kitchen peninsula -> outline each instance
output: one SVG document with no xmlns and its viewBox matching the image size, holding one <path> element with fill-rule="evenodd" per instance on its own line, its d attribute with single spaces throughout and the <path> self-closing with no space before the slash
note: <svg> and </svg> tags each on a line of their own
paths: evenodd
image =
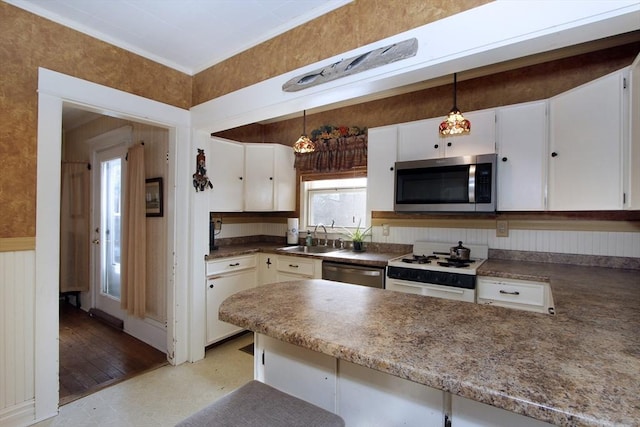
<svg viewBox="0 0 640 427">
<path fill-rule="evenodd" d="M 595 426 L 604 425 L 639 425 L 640 413 L 637 397 L 640 393 L 640 285 L 637 271 L 631 270 L 530 263 L 531 275 L 540 275 L 540 268 L 544 265 L 553 289 L 557 311 L 554 316 L 497 307 L 445 300 L 320 280 L 303 280 L 272 284 L 241 292 L 230 297 L 220 307 L 220 319 L 275 339 L 335 358 L 340 363 L 351 363 L 443 391 L 454 400 L 452 419 L 456 427 L 456 399 L 464 398 L 557 425 Z M 509 263 L 488 261 L 484 273 L 503 274 Z"/>
</svg>

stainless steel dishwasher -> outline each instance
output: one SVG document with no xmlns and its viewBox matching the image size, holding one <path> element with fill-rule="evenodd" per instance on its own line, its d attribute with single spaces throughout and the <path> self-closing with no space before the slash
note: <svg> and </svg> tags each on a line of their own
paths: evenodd
<svg viewBox="0 0 640 427">
<path fill-rule="evenodd" d="M 385 278 L 384 267 L 374 267 L 340 263 L 328 261 L 323 261 L 322 266 L 322 278 L 329 280 L 378 288 L 384 288 L 384 282 Z"/>
</svg>

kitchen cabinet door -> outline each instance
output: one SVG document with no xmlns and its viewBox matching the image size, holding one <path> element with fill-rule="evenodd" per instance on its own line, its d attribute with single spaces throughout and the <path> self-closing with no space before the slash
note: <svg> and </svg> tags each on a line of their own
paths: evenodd
<svg viewBox="0 0 640 427">
<path fill-rule="evenodd" d="M 622 167 L 623 137 L 623 71 L 618 71 L 559 95 L 550 99 L 550 139 L 549 174 L 549 209 L 556 211 L 591 210 L 611 210 L 623 208 Z"/>
<path fill-rule="evenodd" d="M 206 292 L 206 317 L 207 321 L 206 336 L 206 345 L 214 343 L 242 331 L 242 328 L 218 319 L 218 311 L 221 304 L 228 297 L 240 291 L 252 288 L 257 285 L 257 270 L 254 268 L 246 270 L 217 276 L 211 276 L 207 278 L 206 283 L 207 288 Z"/>
<path fill-rule="evenodd" d="M 343 418 L 347 426 L 444 426 L 443 406 L 444 402 L 444 392 L 405 379 L 348 362 L 339 359 L 338 363 L 337 404 L 337 414 Z"/>
<path fill-rule="evenodd" d="M 540 211 L 545 209 L 546 168 L 547 128 L 547 105 L 546 101 L 520 104 L 500 108 L 497 112 L 497 139 L 498 153 L 497 176 L 498 203 L 497 210 L 502 211 Z"/>
<path fill-rule="evenodd" d="M 398 152 L 397 157 L 398 161 L 405 161 L 438 158 L 445 156 L 444 142 L 440 136 L 438 130 L 441 118 L 434 118 L 432 119 L 422 120 L 398 125 Z"/>
<path fill-rule="evenodd" d="M 244 193 L 244 211 L 295 211 L 295 171 L 293 167 L 294 159 L 292 148 L 283 145 L 270 143 L 258 144 L 246 143 L 244 157 L 245 176 Z"/>
<path fill-rule="evenodd" d="M 335 413 L 336 391 L 337 360 L 333 357 L 297 346 L 260 334 L 255 334 L 255 356 L 254 360 L 256 379 L 278 389 L 329 411 Z"/>
<path fill-rule="evenodd" d="M 207 174 L 213 186 L 212 190 L 206 189 L 209 193 L 209 210 L 216 212 L 235 212 L 243 210 L 244 192 L 244 149 L 242 144 L 232 141 L 219 138 L 211 138 L 210 149 L 206 152 L 208 165 L 207 166 Z"/>
<path fill-rule="evenodd" d="M 384 126 L 386 127 L 372 128 L 368 129 L 367 189 L 367 210 L 369 218 L 371 217 L 371 211 L 393 211 L 394 199 L 394 182 L 395 176 L 394 167 L 396 159 L 397 142 L 398 134 L 398 126 Z"/>
<path fill-rule="evenodd" d="M 258 284 L 261 285 L 266 284 L 273 283 L 277 282 L 276 255 L 268 253 L 258 253 L 259 260 L 258 275 Z"/>
<path fill-rule="evenodd" d="M 274 150 L 272 146 L 268 144 L 245 144 L 245 192 L 244 211 L 269 211 L 273 210 L 274 191 Z"/>
<path fill-rule="evenodd" d="M 451 157 L 495 153 L 496 141 L 496 130 L 495 109 L 464 113 L 464 115 L 471 123 L 471 131 L 469 134 L 453 136 L 440 137 L 440 145 L 444 147 L 444 157 Z M 443 120 L 438 119 L 438 124 Z"/>
<path fill-rule="evenodd" d="M 627 192 L 627 202 L 626 209 L 640 210 L 640 53 L 631 65 L 629 73 L 629 100 L 630 136 L 628 161 L 626 165 L 628 172 L 626 183 L 628 187 Z"/>
<path fill-rule="evenodd" d="M 523 427 L 550 427 L 553 425 L 538 420 L 468 399 L 460 397 L 452 394 L 451 427 L 484 427 L 488 426 L 497 427 L 510 427 L 514 426 Z"/>
<path fill-rule="evenodd" d="M 296 185 L 296 172 L 294 166 L 295 157 L 292 148 L 281 144 L 269 144 L 273 146 L 274 152 L 274 194 L 273 211 L 294 211 L 296 199 L 295 197 Z"/>
</svg>

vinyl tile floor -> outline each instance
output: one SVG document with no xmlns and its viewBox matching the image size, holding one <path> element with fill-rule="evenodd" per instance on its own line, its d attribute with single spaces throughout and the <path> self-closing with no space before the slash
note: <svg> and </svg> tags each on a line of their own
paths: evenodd
<svg viewBox="0 0 640 427">
<path fill-rule="evenodd" d="M 151 427 L 174 426 L 178 422 L 249 381 L 253 378 L 253 357 L 241 349 L 253 342 L 253 335 L 248 333 L 207 350 L 205 359 L 192 363 L 184 363 L 178 366 L 164 366 L 109 387 L 60 407 L 59 414 L 55 417 L 39 422 L 36 427 L 68 427 L 99 426 L 122 427 Z"/>
</svg>

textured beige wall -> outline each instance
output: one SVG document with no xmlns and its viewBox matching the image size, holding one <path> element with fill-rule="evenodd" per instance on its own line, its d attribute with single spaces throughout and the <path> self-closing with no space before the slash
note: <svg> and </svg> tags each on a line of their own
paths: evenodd
<svg viewBox="0 0 640 427">
<path fill-rule="evenodd" d="M 298 68 L 385 38 L 444 18 L 466 10 L 491 2 L 493 0 L 460 0 L 456 1 L 444 0 L 354 0 L 353 2 L 319 18 L 306 25 L 294 29 L 237 55 L 194 76 L 193 91 L 193 101 L 195 105 Z"/>
<path fill-rule="evenodd" d="M 189 108 L 191 104 L 191 77 L 118 48 L 29 13 L 4 2 L 0 3 L 0 104 L 0 238 L 35 236 L 36 187 L 37 105 L 37 87 L 38 67 L 42 67 L 183 108 Z"/>
</svg>

